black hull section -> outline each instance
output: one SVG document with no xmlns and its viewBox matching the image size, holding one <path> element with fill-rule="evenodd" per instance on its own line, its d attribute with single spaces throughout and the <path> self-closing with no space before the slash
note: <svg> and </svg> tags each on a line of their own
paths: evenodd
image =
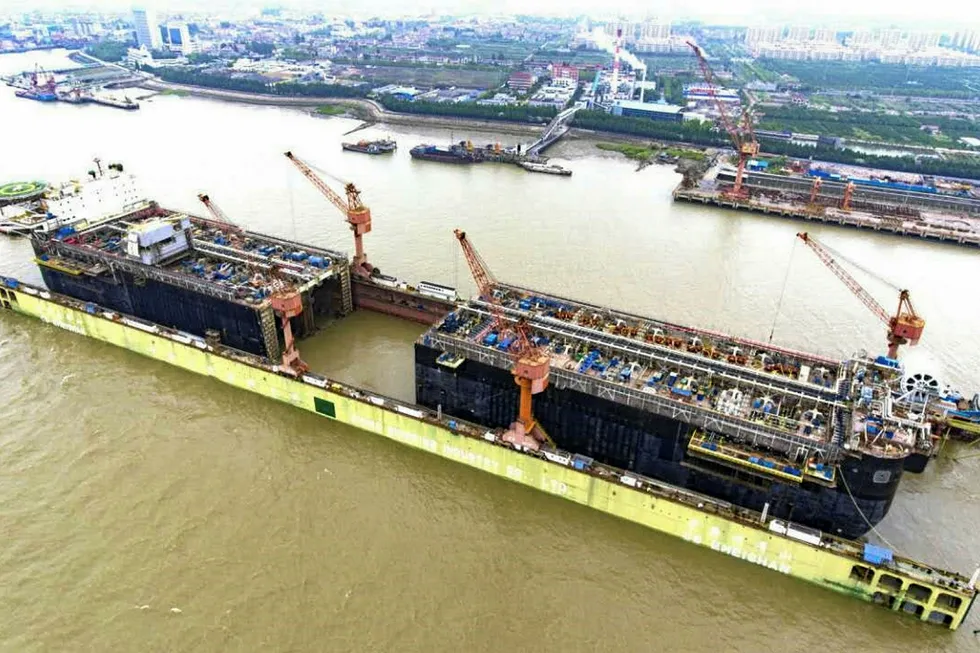
<svg viewBox="0 0 980 653">
<path fill-rule="evenodd" d="M 218 330 L 222 344 L 261 356 L 277 358 L 280 351 L 269 352 L 263 331 L 259 308 L 216 298 L 148 278 L 136 278 L 130 273 L 122 271 L 96 276 L 66 274 L 42 265 L 40 269 L 44 282 L 50 290 L 84 301 L 92 302 L 113 310 L 202 337 L 210 330 Z M 303 294 L 304 313 L 291 320 L 292 331 L 298 339 L 312 334 L 317 328 L 317 317 L 333 315 L 333 306 L 339 305 L 337 283 L 328 283 Z M 278 349 L 283 341 L 281 323 L 277 318 L 274 322 L 275 336 L 270 335 L 268 342 Z"/>
<path fill-rule="evenodd" d="M 42 277 L 50 290 L 82 300 L 93 302 L 114 310 L 203 337 L 209 328 L 220 331 L 222 342 L 232 347 L 262 356 L 267 355 L 257 310 L 246 306 L 210 297 L 151 279 L 141 279 L 137 282 L 131 274 L 117 270 L 114 277 L 109 275 L 97 277 L 68 275 L 40 265 Z"/>
<path fill-rule="evenodd" d="M 887 460 L 868 457 L 846 459 L 840 468 L 837 489 L 806 483 L 799 485 L 760 477 L 709 461 L 686 455 L 691 428 L 686 424 L 579 392 L 551 387 L 534 398 L 534 414 L 560 448 L 760 512 L 768 502 L 770 516 L 790 520 L 850 539 L 862 536 L 886 516 L 903 473 L 903 460 Z M 415 344 L 416 403 L 434 409 L 440 406 L 445 413 L 491 427 L 507 427 L 518 413 L 518 389 L 510 372 L 469 360 L 453 370 L 435 363 L 441 352 L 421 344 Z"/>
</svg>

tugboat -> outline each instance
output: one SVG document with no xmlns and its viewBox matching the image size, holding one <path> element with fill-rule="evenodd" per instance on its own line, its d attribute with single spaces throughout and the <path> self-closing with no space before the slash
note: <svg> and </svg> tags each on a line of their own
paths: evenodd
<svg viewBox="0 0 980 653">
<path fill-rule="evenodd" d="M 342 143 L 342 149 L 346 151 L 351 151 L 375 155 L 384 154 L 393 152 L 397 149 L 397 145 L 395 141 L 390 139 L 383 139 L 379 140 L 371 141 L 362 140 L 355 143 L 349 142 Z"/>
</svg>

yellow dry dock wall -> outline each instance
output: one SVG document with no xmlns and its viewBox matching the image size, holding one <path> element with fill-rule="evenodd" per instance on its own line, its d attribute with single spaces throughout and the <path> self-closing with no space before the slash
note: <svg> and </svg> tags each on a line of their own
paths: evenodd
<svg viewBox="0 0 980 653">
<path fill-rule="evenodd" d="M 202 341 L 160 331 L 142 322 L 115 319 L 58 303 L 48 293 L 22 287 L 17 291 L 5 289 L 7 306 L 61 328 L 100 340 L 232 385 L 316 413 L 399 442 L 593 508 L 749 562 L 867 600 L 877 602 L 956 629 L 972 604 L 973 593 L 943 588 L 887 567 L 863 562 L 852 547 L 849 553 L 803 542 L 724 515 L 713 514 L 713 505 L 700 506 L 629 486 L 617 475 L 595 476 L 518 451 L 493 441 L 459 434 L 438 422 L 419 419 L 420 411 L 317 378 L 318 386 L 209 350 Z"/>
</svg>

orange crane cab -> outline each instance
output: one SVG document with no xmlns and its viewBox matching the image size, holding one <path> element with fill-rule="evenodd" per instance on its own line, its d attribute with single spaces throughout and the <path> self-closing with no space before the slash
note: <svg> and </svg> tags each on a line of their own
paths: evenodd
<svg viewBox="0 0 980 653">
<path fill-rule="evenodd" d="M 918 344 L 925 327 L 925 320 L 917 314 L 911 302 L 909 291 L 904 289 L 899 292 L 899 302 L 895 315 L 890 315 L 834 258 L 826 247 L 811 237 L 806 232 L 796 234 L 800 239 L 810 247 L 827 267 L 844 282 L 847 287 L 887 326 L 888 358 L 897 360 L 899 347 L 906 344 L 913 346 Z"/>
</svg>

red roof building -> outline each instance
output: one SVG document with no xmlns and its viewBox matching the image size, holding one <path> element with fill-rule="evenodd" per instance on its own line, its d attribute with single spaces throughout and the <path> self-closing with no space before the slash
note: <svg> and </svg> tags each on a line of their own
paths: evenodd
<svg viewBox="0 0 980 653">
<path fill-rule="evenodd" d="M 516 71 L 508 78 L 507 86 L 515 91 L 526 92 L 532 87 L 535 82 L 535 78 L 532 73 L 524 71 Z"/>
</svg>

